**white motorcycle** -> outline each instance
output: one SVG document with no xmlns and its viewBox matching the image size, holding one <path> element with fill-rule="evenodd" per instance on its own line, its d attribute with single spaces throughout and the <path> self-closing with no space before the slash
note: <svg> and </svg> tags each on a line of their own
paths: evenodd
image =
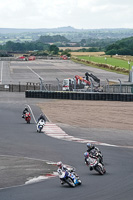
<svg viewBox="0 0 133 200">
<path fill-rule="evenodd" d="M 42 119 L 38 121 L 40 122 L 37 123 L 37 132 L 39 132 L 39 134 L 42 130 L 45 124 L 45 121 Z"/>
<path fill-rule="evenodd" d="M 84 153 L 85 161 L 86 165 L 89 166 L 91 171 L 94 169 L 96 171 L 101 175 L 105 174 L 106 172 L 104 165 L 100 163 L 98 158 L 96 157 L 94 158 L 90 157 L 88 152 L 86 152 Z"/>
<path fill-rule="evenodd" d="M 81 181 L 77 175 L 76 175 L 74 171 L 70 170 L 72 171 L 68 170 L 70 171 L 67 170 L 65 171 L 61 169 L 58 169 L 57 171 L 60 179 L 62 182 L 63 183 L 67 183 L 69 186 L 74 187 L 77 185 L 81 185 Z"/>
</svg>

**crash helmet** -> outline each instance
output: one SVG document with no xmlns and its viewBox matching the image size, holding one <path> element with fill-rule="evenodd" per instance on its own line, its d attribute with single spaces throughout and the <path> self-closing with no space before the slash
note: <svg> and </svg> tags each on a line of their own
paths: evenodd
<svg viewBox="0 0 133 200">
<path fill-rule="evenodd" d="M 28 108 L 26 106 L 25 109 L 26 110 L 28 111 Z"/>
<path fill-rule="evenodd" d="M 89 157 L 89 153 L 87 152 L 85 152 L 84 155 L 85 158 L 88 158 Z"/>
<path fill-rule="evenodd" d="M 63 164 L 60 160 L 58 163 L 57 161 L 57 165 L 60 169 L 61 168 Z"/>
<path fill-rule="evenodd" d="M 95 146 L 90 143 L 87 143 L 88 150 L 89 149 L 91 149 Z"/>
</svg>

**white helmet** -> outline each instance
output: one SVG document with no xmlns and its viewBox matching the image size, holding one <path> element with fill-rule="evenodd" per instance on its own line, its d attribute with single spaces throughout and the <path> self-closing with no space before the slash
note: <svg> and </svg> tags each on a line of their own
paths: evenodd
<svg viewBox="0 0 133 200">
<path fill-rule="evenodd" d="M 60 167 L 62 167 L 63 164 L 60 160 L 58 163 L 57 161 L 57 166 Z"/>
</svg>

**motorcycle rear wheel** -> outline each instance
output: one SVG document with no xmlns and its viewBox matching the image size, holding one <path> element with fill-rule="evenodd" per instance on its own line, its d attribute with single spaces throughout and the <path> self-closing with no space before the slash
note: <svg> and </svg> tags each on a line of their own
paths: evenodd
<svg viewBox="0 0 133 200">
<path fill-rule="evenodd" d="M 30 120 L 27 120 L 27 124 L 30 124 Z"/>
</svg>

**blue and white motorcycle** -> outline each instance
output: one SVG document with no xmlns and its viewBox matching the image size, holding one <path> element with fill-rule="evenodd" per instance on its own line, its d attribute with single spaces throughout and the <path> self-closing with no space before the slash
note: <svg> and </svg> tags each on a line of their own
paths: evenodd
<svg viewBox="0 0 133 200">
<path fill-rule="evenodd" d="M 44 120 L 42 119 L 38 121 L 40 122 L 37 123 L 37 132 L 39 132 L 39 134 L 42 130 L 45 124 Z"/>
<path fill-rule="evenodd" d="M 59 169 L 57 170 L 60 180 L 61 180 L 61 184 L 63 184 L 67 183 L 69 186 L 74 187 L 78 185 L 81 185 L 81 180 L 80 180 L 78 175 L 72 170 L 74 169 L 69 169 L 65 171 L 61 169 Z"/>
</svg>

